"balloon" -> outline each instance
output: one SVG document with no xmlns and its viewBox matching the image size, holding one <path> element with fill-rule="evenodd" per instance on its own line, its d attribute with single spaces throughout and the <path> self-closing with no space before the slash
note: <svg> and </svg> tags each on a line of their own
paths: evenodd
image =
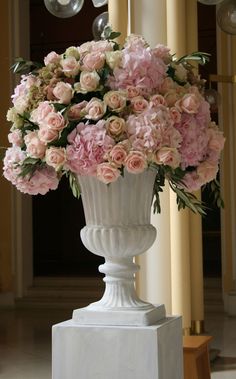
<svg viewBox="0 0 236 379">
<path fill-rule="evenodd" d="M 44 0 L 44 3 L 48 11 L 55 16 L 61 18 L 68 18 L 73 16 L 77 14 L 81 9 L 84 3 L 84 0 Z"/>
<path fill-rule="evenodd" d="M 235 35 L 236 33 L 236 1 L 234 0 L 225 0 L 220 7 L 217 12 L 217 22 L 220 28 L 225 32 L 229 34 Z"/>
<path fill-rule="evenodd" d="M 101 35 L 103 31 L 105 26 L 107 25 L 108 21 L 108 12 L 103 12 L 94 19 L 92 27 L 92 32 L 95 40 L 99 40 L 101 39 Z"/>
</svg>

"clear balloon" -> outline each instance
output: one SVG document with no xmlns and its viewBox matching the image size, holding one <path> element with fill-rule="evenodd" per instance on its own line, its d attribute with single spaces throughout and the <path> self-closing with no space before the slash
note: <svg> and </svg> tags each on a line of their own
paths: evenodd
<svg viewBox="0 0 236 379">
<path fill-rule="evenodd" d="M 92 0 L 94 7 L 100 7 L 107 4 L 108 2 L 108 0 Z"/>
<path fill-rule="evenodd" d="M 55 16 L 61 18 L 68 18 L 73 16 L 77 14 L 81 9 L 84 3 L 84 0 L 44 0 L 44 3 L 48 11 Z"/>
<path fill-rule="evenodd" d="M 216 113 L 221 102 L 221 97 L 219 93 L 214 89 L 210 88 L 211 89 L 206 89 L 204 93 L 205 100 L 209 103 L 210 107 L 211 114 L 212 113 Z"/>
<path fill-rule="evenodd" d="M 236 33 L 236 1 L 234 0 L 225 0 L 220 7 L 217 12 L 217 22 L 220 28 L 225 32 L 229 34 L 235 35 Z"/>
<path fill-rule="evenodd" d="M 100 40 L 101 38 L 102 33 L 105 27 L 108 23 L 108 12 L 103 12 L 95 18 L 93 22 L 92 29 L 93 36 L 95 40 Z"/>
<path fill-rule="evenodd" d="M 199 2 L 206 5 L 215 5 L 220 3 L 224 0 L 198 0 L 198 2 Z"/>
</svg>

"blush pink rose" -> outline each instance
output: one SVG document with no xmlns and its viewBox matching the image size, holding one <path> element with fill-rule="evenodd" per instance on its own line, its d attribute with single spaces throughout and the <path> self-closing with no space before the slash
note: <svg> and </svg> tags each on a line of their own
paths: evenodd
<svg viewBox="0 0 236 379">
<path fill-rule="evenodd" d="M 49 143 L 58 139 L 59 133 L 58 131 L 47 127 L 48 126 L 41 126 L 38 132 L 38 136 L 41 141 L 45 144 Z"/>
<path fill-rule="evenodd" d="M 197 170 L 196 170 L 199 177 L 201 179 L 202 185 L 215 179 L 218 171 L 218 163 L 212 162 L 205 160 L 207 161 L 202 162 L 197 168 Z"/>
<path fill-rule="evenodd" d="M 194 94 L 185 94 L 181 99 L 176 102 L 175 106 L 181 111 L 183 111 L 190 114 L 194 114 L 197 113 L 200 106 L 200 101 L 199 97 Z"/>
<path fill-rule="evenodd" d="M 149 105 L 148 101 L 141 96 L 139 96 L 131 99 L 131 103 L 132 109 L 134 113 L 141 113 L 145 111 L 148 107 Z"/>
<path fill-rule="evenodd" d="M 138 151 L 131 151 L 128 155 L 125 161 L 125 166 L 128 172 L 135 174 L 137 174 L 143 172 L 147 167 L 147 161 L 145 156 L 142 152 Z"/>
<path fill-rule="evenodd" d="M 72 86 L 68 83 L 62 82 L 58 82 L 52 91 L 54 96 L 58 99 L 60 103 L 65 104 L 69 104 L 73 96 Z"/>
<path fill-rule="evenodd" d="M 95 71 L 82 71 L 80 77 L 80 88 L 82 92 L 88 92 L 95 91 L 98 87 L 100 80 L 100 78 L 97 72 Z"/>
<path fill-rule="evenodd" d="M 127 86 L 127 90 L 126 88 L 127 93 L 127 97 L 130 99 L 136 97 L 140 95 L 140 89 L 138 87 L 132 86 Z"/>
<path fill-rule="evenodd" d="M 61 131 L 65 126 L 65 120 L 61 113 L 57 112 L 52 112 L 48 114 L 43 123 L 42 126 L 47 126 L 47 127 L 56 131 Z"/>
<path fill-rule="evenodd" d="M 65 74 L 65 75 L 70 77 L 72 76 L 76 76 L 79 72 L 80 68 L 80 64 L 79 63 L 74 56 L 68 56 L 68 57 L 62 60 L 61 61 L 60 63 L 62 67 L 63 71 Z"/>
<path fill-rule="evenodd" d="M 177 150 L 178 149 L 173 148 L 163 147 L 161 149 L 157 151 L 156 156 L 156 162 L 159 164 L 167 165 L 173 168 L 177 168 L 179 166 L 181 159 L 181 157 Z"/>
<path fill-rule="evenodd" d="M 66 158 L 66 152 L 65 148 L 50 147 L 50 148 L 46 150 L 45 159 L 47 164 L 52 167 L 57 171 L 62 167 L 65 162 Z"/>
<path fill-rule="evenodd" d="M 224 146 L 225 141 L 225 137 L 224 137 L 222 132 L 217 130 L 218 129 L 209 128 L 211 129 L 208 129 L 209 140 L 208 147 L 212 150 L 218 152 L 222 151 Z"/>
<path fill-rule="evenodd" d="M 24 138 L 24 139 L 26 146 L 26 151 L 29 156 L 33 158 L 37 158 L 41 159 L 44 158 L 46 147 L 44 143 L 39 139 L 38 134 L 37 132 L 33 131 L 31 132 L 29 132 Z"/>
<path fill-rule="evenodd" d="M 104 65 L 105 61 L 105 55 L 104 53 L 96 52 L 92 52 L 87 54 L 86 54 L 83 59 L 83 64 L 82 68 L 89 71 L 97 70 L 101 69 Z"/>
<path fill-rule="evenodd" d="M 55 64 L 59 63 L 61 57 L 54 51 L 50 52 L 44 59 L 45 66 L 46 65 L 51 64 Z"/>
<path fill-rule="evenodd" d="M 21 146 L 21 145 L 23 141 L 22 134 L 20 130 L 19 129 L 15 129 L 17 130 L 14 130 L 10 133 L 8 135 L 8 141 L 14 146 Z"/>
<path fill-rule="evenodd" d="M 120 175 L 120 170 L 115 167 L 114 167 L 108 163 L 102 163 L 97 166 L 97 178 L 104 183 L 107 184 L 111 183 L 116 181 Z"/>
<path fill-rule="evenodd" d="M 34 122 L 38 123 L 39 125 L 41 124 L 48 114 L 54 111 L 54 107 L 48 101 L 44 101 L 44 102 L 39 103 L 38 107 L 31 113 L 31 120 Z"/>
<path fill-rule="evenodd" d="M 124 163 L 127 157 L 127 152 L 124 146 L 125 145 L 120 144 L 116 144 L 109 153 L 109 159 L 118 166 L 122 166 Z"/>
<path fill-rule="evenodd" d="M 69 120 L 80 120 L 78 119 L 83 118 L 86 113 L 85 108 L 88 103 L 87 101 L 83 101 L 77 104 L 73 105 L 72 105 L 67 113 L 67 116 Z"/>
<path fill-rule="evenodd" d="M 151 95 L 150 102 L 150 106 L 152 107 L 156 107 L 160 105 L 164 105 L 165 107 L 166 103 L 166 102 L 163 96 L 159 94 L 157 94 L 152 96 Z"/>
<path fill-rule="evenodd" d="M 170 113 L 171 119 L 172 119 L 174 123 L 180 123 L 181 121 L 181 114 L 177 108 L 175 107 L 171 107 L 170 109 Z"/>
<path fill-rule="evenodd" d="M 97 98 L 92 98 L 87 104 L 85 108 L 85 118 L 93 120 L 98 120 L 102 118 L 106 111 L 106 106 L 103 101 Z"/>
<path fill-rule="evenodd" d="M 178 101 L 179 97 L 178 93 L 174 90 L 172 89 L 165 93 L 164 98 L 166 102 L 167 106 L 171 107 L 175 106 L 176 102 Z"/>
</svg>

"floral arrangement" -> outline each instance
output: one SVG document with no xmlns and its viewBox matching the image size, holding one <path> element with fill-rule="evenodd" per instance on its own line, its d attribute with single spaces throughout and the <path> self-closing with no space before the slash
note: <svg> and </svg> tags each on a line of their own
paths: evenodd
<svg viewBox="0 0 236 379">
<path fill-rule="evenodd" d="M 224 136 L 215 123 L 211 121 L 209 105 L 203 97 L 204 83 L 194 72 L 191 59 L 204 63 L 208 58 L 207 54 L 197 53 L 177 59 L 170 55 L 169 49 L 161 44 L 151 49 L 141 36 L 131 35 L 127 38 L 123 49 L 111 39 L 117 35 L 108 30 L 105 40 L 87 42 L 78 47 L 70 47 L 61 55 L 51 51 L 44 59 L 44 65 L 38 65 L 19 58 L 14 67 L 17 73 L 30 66 L 31 72 L 23 75 L 12 96 L 13 107 L 7 112 L 7 118 L 12 124 L 8 138 L 12 146 L 5 151 L 3 174 L 21 192 L 34 195 L 46 193 L 57 188 L 62 175 L 67 176 L 74 195 L 79 196 L 78 175 L 91 175 L 107 184 L 114 182 L 126 171 L 138 175 L 150 166 L 157 172 L 154 190 L 156 197 L 156 210 L 160 212 L 159 194 L 167 179 L 171 187 L 176 192 L 179 209 L 188 206 L 193 210 L 203 212 L 202 206 L 191 192 L 210 182 L 217 199 L 219 190 L 216 178 L 218 170 L 220 154 L 224 145 Z"/>
</svg>

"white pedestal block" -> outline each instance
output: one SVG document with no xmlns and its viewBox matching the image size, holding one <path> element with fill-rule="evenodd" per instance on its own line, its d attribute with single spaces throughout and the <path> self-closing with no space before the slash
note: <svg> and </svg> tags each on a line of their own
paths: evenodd
<svg viewBox="0 0 236 379">
<path fill-rule="evenodd" d="M 183 359 L 182 332 L 181 317 L 169 317 L 158 322 L 157 324 L 150 326 L 133 327 L 129 326 L 109 326 L 79 325 L 73 320 L 66 321 L 53 326 L 52 337 L 52 359 L 53 379 L 183 379 Z"/>
</svg>

